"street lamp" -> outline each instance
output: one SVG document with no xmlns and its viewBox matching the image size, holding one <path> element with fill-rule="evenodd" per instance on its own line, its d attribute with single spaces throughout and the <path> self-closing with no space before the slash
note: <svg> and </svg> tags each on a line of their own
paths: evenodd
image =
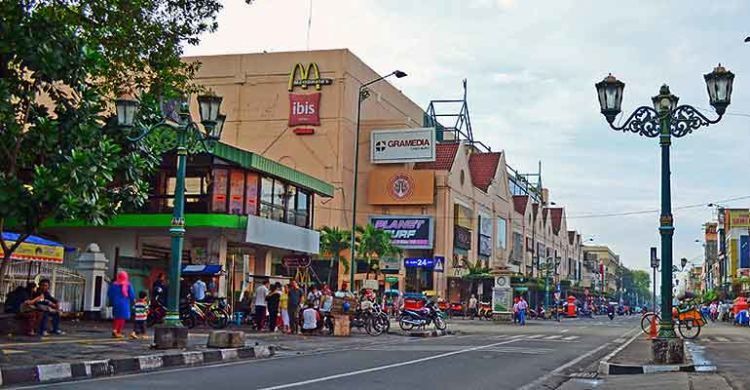
<svg viewBox="0 0 750 390">
<path fill-rule="evenodd" d="M 352 200 L 352 214 L 351 233 L 350 246 L 351 250 L 350 273 L 350 291 L 354 292 L 354 282 L 356 266 L 356 248 L 355 244 L 356 236 L 357 191 L 358 181 L 359 151 L 359 143 L 361 119 L 361 103 L 371 95 L 366 86 L 374 84 L 387 78 L 393 76 L 400 78 L 407 77 L 406 73 L 400 70 L 395 70 L 386 75 L 377 78 L 363 84 L 359 87 L 358 94 L 357 116 L 355 137 L 354 154 L 353 191 Z"/>
<path fill-rule="evenodd" d="M 185 233 L 184 210 L 184 197 L 187 153 L 187 141 L 189 136 L 200 141 L 207 151 L 220 138 L 226 116 L 220 113 L 222 98 L 212 94 L 198 96 L 199 110 L 203 131 L 191 118 L 187 99 L 173 100 L 162 101 L 162 114 L 164 118 L 161 122 L 149 127 L 141 124 L 136 120 L 139 104 L 137 100 L 130 96 L 122 96 L 115 101 L 118 126 L 127 132 L 127 139 L 132 142 L 139 142 L 155 130 L 161 128 L 171 129 L 176 132 L 177 146 L 176 145 L 177 165 L 173 212 L 170 230 L 171 241 L 170 276 L 167 307 L 168 311 L 165 321 L 166 327 L 182 327 L 179 316 L 179 306 L 180 280 L 183 242 Z M 136 135 L 130 136 L 135 131 Z"/>
<path fill-rule="evenodd" d="M 672 290 L 671 270 L 672 266 L 672 241 L 674 230 L 671 203 L 670 165 L 669 150 L 672 137 L 683 137 L 704 126 L 712 125 L 719 122 L 730 102 L 734 75 L 719 64 L 711 73 L 704 75 L 708 90 L 709 100 L 718 115 L 717 119 L 711 120 L 689 105 L 677 105 L 678 97 L 670 93 L 669 87 L 663 84 L 658 95 L 652 98 L 653 107 L 641 106 L 630 115 L 622 126 L 614 126 L 614 119 L 621 111 L 622 95 L 625 84 L 610 74 L 602 81 L 595 85 L 602 113 L 613 130 L 628 132 L 652 138 L 659 137 L 661 149 L 661 211 L 659 232 L 661 236 L 662 282 L 662 303 L 659 336 L 662 340 L 676 338 L 671 312 Z"/>
<path fill-rule="evenodd" d="M 549 280 L 551 275 L 556 272 L 561 260 L 559 257 L 553 259 L 553 257 L 548 257 L 544 265 L 543 264 L 543 269 L 545 272 L 545 308 L 549 309 Z"/>
</svg>

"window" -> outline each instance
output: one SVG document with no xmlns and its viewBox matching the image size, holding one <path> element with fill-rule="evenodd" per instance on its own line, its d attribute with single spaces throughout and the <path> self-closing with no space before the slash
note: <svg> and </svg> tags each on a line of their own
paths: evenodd
<svg viewBox="0 0 750 390">
<path fill-rule="evenodd" d="M 498 217 L 497 222 L 497 247 L 504 250 L 507 246 L 507 223 L 505 219 Z"/>
<path fill-rule="evenodd" d="M 311 194 L 279 180 L 265 177 L 261 179 L 260 202 L 260 216 L 266 218 L 307 228 L 310 224 Z"/>
<path fill-rule="evenodd" d="M 207 194 L 207 187 L 204 177 L 185 177 L 185 192 L 184 190 L 185 197 L 185 208 L 190 209 L 192 204 L 200 202 L 202 197 Z M 167 196 L 169 197 L 167 200 L 167 208 L 174 208 L 174 198 L 176 187 L 176 177 L 169 177 L 167 180 Z"/>
</svg>

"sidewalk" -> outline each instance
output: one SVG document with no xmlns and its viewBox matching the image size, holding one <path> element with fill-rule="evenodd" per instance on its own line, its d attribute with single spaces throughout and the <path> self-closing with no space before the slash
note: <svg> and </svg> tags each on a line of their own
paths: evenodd
<svg viewBox="0 0 750 390">
<path fill-rule="evenodd" d="M 731 388 L 724 378 L 718 374 L 714 373 L 692 373 L 676 372 L 672 373 L 649 374 L 636 376 L 632 375 L 621 375 L 609 376 L 597 379 L 572 379 L 564 383 L 558 390 L 651 390 L 684 389 L 717 390 L 726 390 Z"/>
</svg>

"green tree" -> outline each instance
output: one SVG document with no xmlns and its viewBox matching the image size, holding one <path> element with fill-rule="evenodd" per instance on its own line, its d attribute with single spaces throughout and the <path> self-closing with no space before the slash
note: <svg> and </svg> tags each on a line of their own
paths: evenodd
<svg viewBox="0 0 750 390">
<path fill-rule="evenodd" d="M 473 293 L 475 289 L 478 282 L 485 279 L 494 277 L 490 274 L 491 268 L 484 264 L 480 258 L 474 264 L 466 258 L 462 258 L 462 262 L 464 267 L 468 272 L 461 277 L 464 279 L 470 281 L 470 293 Z"/>
<path fill-rule="evenodd" d="M 196 90 L 190 82 L 198 66 L 182 62 L 181 57 L 184 44 L 197 44 L 199 35 L 216 30 L 216 15 L 221 6 L 217 0 L 17 0 L 0 2 L 0 232 L 7 228 L 20 232 L 20 239 L 13 244 L 0 239 L 4 256 L 0 268 L 1 284 L 11 255 L 28 236 L 35 233 L 43 220 L 50 218 L 61 220 L 78 219 L 100 225 L 124 208 L 142 206 L 148 195 L 148 177 L 159 161 L 160 150 L 156 150 L 153 143 L 130 143 L 112 121 L 113 99 L 123 93 L 138 95 L 144 108 L 141 120 L 145 124 L 153 119 L 159 96 L 175 96 Z"/>
<path fill-rule="evenodd" d="M 374 271 L 376 278 L 380 270 L 379 263 L 379 259 L 388 256 L 400 256 L 403 250 L 392 244 L 390 233 L 376 228 L 373 225 L 369 224 L 363 227 L 361 226 L 356 226 L 357 238 L 356 236 L 357 253 L 367 262 L 367 269 L 366 278 L 369 279 L 370 273 Z"/>
<path fill-rule="evenodd" d="M 346 259 L 341 257 L 341 252 L 349 248 L 351 235 L 350 231 L 342 230 L 337 227 L 332 227 L 324 226 L 320 231 L 320 249 L 323 254 L 330 257 L 330 267 L 327 280 L 329 287 L 331 284 L 331 278 L 334 266 L 339 264 L 340 262 L 344 265 L 345 273 L 349 273 L 349 263 Z"/>
</svg>

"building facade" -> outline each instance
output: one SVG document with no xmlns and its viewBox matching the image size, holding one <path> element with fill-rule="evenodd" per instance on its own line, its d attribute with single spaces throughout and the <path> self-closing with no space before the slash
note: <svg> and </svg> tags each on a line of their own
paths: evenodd
<svg viewBox="0 0 750 390">
<path fill-rule="evenodd" d="M 497 271 L 535 274 L 539 264 L 532 261 L 534 254 L 560 260 L 557 278 L 581 278 L 580 234 L 569 232 L 563 208 L 551 206 L 542 196 L 541 186 L 523 186 L 525 179 L 507 166 L 505 153 L 493 151 L 462 135 L 460 129 L 445 127 L 431 115 L 434 108 L 423 109 L 386 81 L 368 86 L 364 94 L 359 95 L 361 85 L 380 76 L 348 50 L 316 51 L 210 56 L 185 59 L 202 63 L 196 82 L 224 97 L 223 109 L 228 115 L 221 141 L 279 163 L 333 185 L 332 198 L 315 197 L 312 229 L 327 226 L 351 229 L 355 158 L 359 161 L 358 172 L 356 225 L 370 224 L 393 233 L 394 243 L 404 249 L 403 260 L 381 259 L 380 286 L 408 291 L 428 291 L 453 298 L 465 294 L 466 286 L 462 281 L 472 266 L 480 264 Z M 515 196 L 525 192 L 531 199 L 523 215 L 517 212 Z M 354 155 L 358 115 L 358 98 L 362 99 L 360 112 L 359 155 Z M 356 281 L 364 280 L 367 276 L 359 266 Z M 343 268 L 338 268 L 339 282 L 343 281 Z M 538 242 L 541 246 L 538 252 L 531 251 Z M 520 228 L 521 240 L 516 234 Z"/>
<path fill-rule="evenodd" d="M 587 269 L 584 275 L 584 286 L 593 290 L 607 294 L 612 294 L 617 292 L 620 284 L 619 275 L 621 275 L 620 269 L 621 267 L 619 256 L 615 253 L 606 245 L 583 245 L 583 254 Z"/>
</svg>

